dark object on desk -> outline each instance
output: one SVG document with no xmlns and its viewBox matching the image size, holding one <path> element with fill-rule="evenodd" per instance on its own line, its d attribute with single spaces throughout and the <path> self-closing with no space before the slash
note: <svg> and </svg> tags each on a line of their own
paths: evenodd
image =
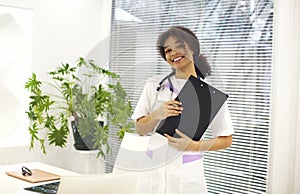
<svg viewBox="0 0 300 194">
<path fill-rule="evenodd" d="M 177 128 L 191 138 L 198 141 L 202 136 L 228 97 L 228 95 L 219 90 L 203 81 L 196 78 L 191 75 L 178 95 L 175 100 L 182 102 L 183 111 L 179 116 L 169 117 L 161 121 L 159 125 L 156 130 L 156 132 L 163 135 L 165 133 L 175 137 L 180 137 L 175 133 L 175 129 Z"/>
<path fill-rule="evenodd" d="M 55 194 L 57 193 L 60 182 L 58 181 L 56 182 L 55 182 L 39 185 L 26 188 L 23 188 L 26 190 L 35 192 L 43 194 Z"/>
<path fill-rule="evenodd" d="M 60 176 L 55 174 L 54 174 L 44 171 L 36 169 L 31 169 L 32 175 L 25 175 L 24 177 L 22 170 L 18 171 L 12 171 L 6 172 L 7 175 L 23 180 L 32 183 L 36 183 L 46 181 L 56 180 L 60 179 Z"/>
<path fill-rule="evenodd" d="M 31 176 L 32 175 L 32 171 L 28 168 L 24 166 L 22 166 L 21 171 L 22 171 L 22 175 L 25 176 Z"/>
</svg>

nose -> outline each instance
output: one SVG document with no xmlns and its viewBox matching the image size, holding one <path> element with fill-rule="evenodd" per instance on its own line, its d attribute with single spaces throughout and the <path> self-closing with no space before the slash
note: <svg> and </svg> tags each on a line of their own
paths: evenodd
<svg viewBox="0 0 300 194">
<path fill-rule="evenodd" d="M 175 49 L 172 49 L 171 52 L 171 56 L 173 56 L 178 53 Z"/>
</svg>

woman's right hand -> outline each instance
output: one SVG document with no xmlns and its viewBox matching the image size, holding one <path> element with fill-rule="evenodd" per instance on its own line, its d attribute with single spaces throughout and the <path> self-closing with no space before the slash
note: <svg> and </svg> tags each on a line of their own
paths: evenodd
<svg viewBox="0 0 300 194">
<path fill-rule="evenodd" d="M 162 120 L 168 117 L 175 116 L 177 116 L 181 114 L 183 109 L 181 105 L 181 102 L 174 100 L 170 100 L 165 102 L 157 109 L 151 113 L 152 118 L 155 119 Z"/>
</svg>

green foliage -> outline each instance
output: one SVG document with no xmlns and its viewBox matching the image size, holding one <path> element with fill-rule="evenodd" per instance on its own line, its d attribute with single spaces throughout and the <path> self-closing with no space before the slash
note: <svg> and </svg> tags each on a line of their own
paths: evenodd
<svg viewBox="0 0 300 194">
<path fill-rule="evenodd" d="M 121 140 L 124 136 L 124 132 L 133 132 L 132 128 L 134 127 L 134 123 L 132 122 L 128 122 L 128 117 L 124 117 L 124 115 L 131 115 L 132 109 L 132 107 L 130 101 L 128 100 L 126 92 L 119 82 L 118 82 L 114 85 L 110 85 L 110 87 L 115 95 L 112 96 L 112 102 L 111 104 L 113 105 L 110 110 L 110 117 L 111 123 L 119 129 L 118 134 L 118 135 Z"/>
<path fill-rule="evenodd" d="M 69 131 L 68 124 L 70 116 L 73 116 L 78 124 L 79 131 L 82 136 L 93 135 L 94 147 L 98 149 L 98 156 L 104 157 L 110 150 L 108 143 L 109 125 L 117 129 L 117 134 L 121 140 L 126 132 L 132 132 L 133 122 L 129 120 L 132 110 L 132 108 L 127 96 L 126 92 L 118 80 L 119 75 L 96 65 L 93 60 L 86 60 L 80 57 L 76 64 L 72 66 L 67 63 L 62 64 L 53 71 L 48 73 L 53 83 L 49 83 L 38 80 L 36 74 L 32 72 L 32 75 L 25 84 L 25 88 L 31 93 L 27 114 L 31 122 L 28 129 L 31 137 L 30 148 L 33 148 L 35 140 L 40 143 L 42 151 L 46 154 L 45 141 L 50 145 L 61 147 L 66 147 Z M 104 84 L 99 81 L 95 84 L 90 84 L 92 80 L 106 78 L 110 78 L 116 83 L 112 84 Z M 57 91 L 48 93 L 44 90 L 42 90 L 43 84 L 47 84 Z M 107 124 L 101 126 L 96 120 L 98 116 L 107 118 Z M 80 78 L 76 75 L 80 67 L 84 69 L 83 76 Z"/>
</svg>

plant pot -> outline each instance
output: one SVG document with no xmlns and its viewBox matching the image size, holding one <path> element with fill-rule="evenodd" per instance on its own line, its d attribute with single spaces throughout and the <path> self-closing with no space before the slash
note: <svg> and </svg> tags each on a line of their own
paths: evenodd
<svg viewBox="0 0 300 194">
<path fill-rule="evenodd" d="M 71 121 L 72 133 L 73 133 L 74 141 L 74 146 L 76 150 L 95 150 L 98 148 L 94 148 L 94 140 L 93 142 L 94 137 L 91 135 L 90 135 L 83 137 L 80 134 L 78 128 L 78 123 L 74 121 Z M 99 125 L 103 126 L 104 122 L 103 121 L 99 121 Z"/>
</svg>

